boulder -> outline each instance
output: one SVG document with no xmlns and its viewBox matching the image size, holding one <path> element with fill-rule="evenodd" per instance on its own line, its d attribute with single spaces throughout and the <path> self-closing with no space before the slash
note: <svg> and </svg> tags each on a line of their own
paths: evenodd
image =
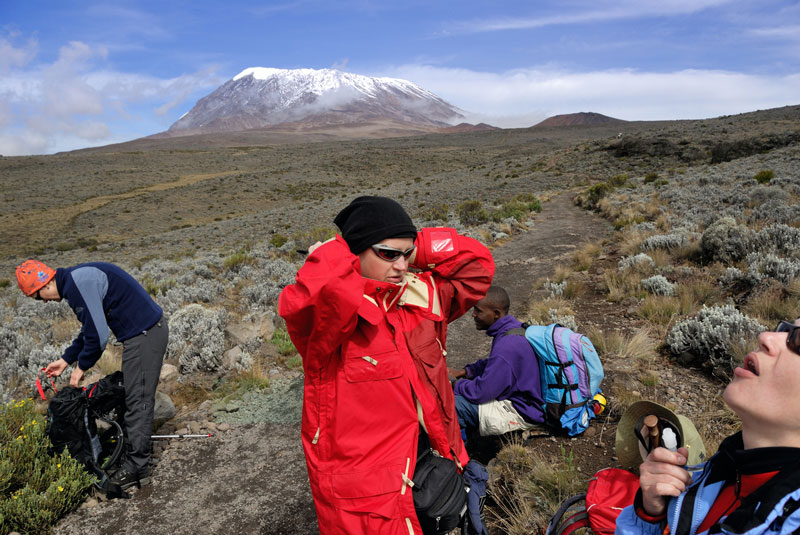
<svg viewBox="0 0 800 535">
<path fill-rule="evenodd" d="M 163 392 L 157 391 L 155 396 L 154 415 L 154 419 L 157 424 L 161 423 L 174 417 L 177 411 L 174 404 L 169 396 Z"/>
<path fill-rule="evenodd" d="M 165 383 L 178 378 L 179 374 L 178 369 L 175 365 L 164 363 L 161 369 L 159 380 L 160 383 Z"/>
<path fill-rule="evenodd" d="M 267 313 L 253 315 L 251 320 L 232 323 L 226 327 L 225 332 L 231 341 L 233 345 L 246 346 L 252 341 L 257 338 L 264 340 L 270 339 L 274 332 L 274 324 L 271 316 Z"/>
</svg>

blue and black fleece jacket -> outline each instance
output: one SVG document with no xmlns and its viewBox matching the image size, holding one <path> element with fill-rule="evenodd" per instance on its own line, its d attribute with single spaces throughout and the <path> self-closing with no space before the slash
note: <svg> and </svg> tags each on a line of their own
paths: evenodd
<svg viewBox="0 0 800 535">
<path fill-rule="evenodd" d="M 157 323 L 164 313 L 146 291 L 131 275 L 113 264 L 97 262 L 56 269 L 55 279 L 59 295 L 66 300 L 82 325 L 81 331 L 72 344 L 61 357 L 69 364 L 77 363 L 78 367 L 85 371 L 92 367 L 100 357 L 107 344 L 110 329 L 120 342 L 141 334 Z"/>
</svg>

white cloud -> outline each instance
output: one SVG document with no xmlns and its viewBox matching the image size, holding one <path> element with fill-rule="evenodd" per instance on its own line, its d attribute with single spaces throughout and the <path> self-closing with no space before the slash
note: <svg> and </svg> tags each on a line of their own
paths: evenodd
<svg viewBox="0 0 800 535">
<path fill-rule="evenodd" d="M 685 15 L 731 3 L 731 0 L 699 0 L 695 1 L 673 0 L 645 0 L 612 1 L 608 0 L 603 2 L 575 2 L 557 5 L 555 11 L 559 14 L 530 17 L 521 16 L 511 17 L 504 17 L 476 20 L 456 21 L 446 26 L 446 33 L 475 33 L 510 30 L 530 29 L 556 25 L 594 23 L 607 21 L 659 16 Z"/>
<path fill-rule="evenodd" d="M 101 67 L 108 54 L 106 49 L 75 41 L 61 48 L 57 59 L 51 63 L 28 66 L 20 58 L 0 78 L 0 98 L 3 102 L 0 112 L 0 155 L 35 154 L 86 147 L 92 145 L 123 141 L 121 131 L 145 131 L 141 135 L 156 133 L 159 123 L 170 110 L 183 103 L 194 92 L 215 87 L 221 83 L 214 66 L 168 80 L 150 76 L 107 70 Z M 0 53 L 4 44 L 0 40 Z"/>
<path fill-rule="evenodd" d="M 31 61 L 36 55 L 38 48 L 38 44 L 36 40 L 31 39 L 22 47 L 15 47 L 10 40 L 4 38 L 0 38 L 0 73 L 4 73 L 9 69 L 15 67 L 22 67 Z M 9 36 L 13 39 L 15 35 Z"/>
<path fill-rule="evenodd" d="M 800 25 L 785 25 L 787 26 L 782 26 L 759 28 L 751 30 L 752 34 L 763 37 L 779 39 L 785 39 L 795 41 L 800 41 Z"/>
<path fill-rule="evenodd" d="M 384 71 L 380 74 L 407 79 L 435 93 L 450 103 L 469 112 L 470 123 L 481 121 L 504 127 L 525 127 L 553 115 L 586 111 L 596 112 L 626 120 L 661 120 L 706 118 L 798 103 L 800 92 L 800 73 L 787 76 L 759 76 L 723 71 L 685 70 L 668 73 L 643 72 L 632 70 L 601 71 L 581 73 L 532 68 L 493 73 L 420 65 L 406 65 Z"/>
</svg>

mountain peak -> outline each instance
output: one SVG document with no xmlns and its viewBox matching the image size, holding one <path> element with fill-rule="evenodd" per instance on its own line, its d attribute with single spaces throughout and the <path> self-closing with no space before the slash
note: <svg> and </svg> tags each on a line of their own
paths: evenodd
<svg viewBox="0 0 800 535">
<path fill-rule="evenodd" d="M 419 125 L 440 127 L 446 126 L 463 117 L 460 111 L 434 94 L 407 80 L 384 77 L 371 77 L 330 69 L 286 69 L 251 67 L 244 70 L 200 101 L 188 112 L 169 128 L 168 135 L 183 135 L 262 128 L 288 123 L 300 123 L 307 126 L 346 124 L 385 119 Z"/>
</svg>

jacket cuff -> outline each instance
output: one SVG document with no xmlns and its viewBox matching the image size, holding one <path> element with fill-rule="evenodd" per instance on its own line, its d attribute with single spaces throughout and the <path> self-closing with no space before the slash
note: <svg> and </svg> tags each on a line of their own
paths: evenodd
<svg viewBox="0 0 800 535">
<path fill-rule="evenodd" d="M 637 491 L 634 501 L 634 510 L 637 516 L 642 520 L 654 524 L 659 523 L 665 520 L 667 516 L 666 512 L 656 515 L 651 515 L 644 510 L 643 506 L 641 489 Z"/>
<path fill-rule="evenodd" d="M 440 227 L 442 228 L 424 228 L 418 233 L 417 242 L 417 250 L 413 262 L 413 266 L 422 269 L 431 269 L 452 256 L 458 252 L 458 245 L 457 241 L 458 235 L 456 229 Z"/>
</svg>

